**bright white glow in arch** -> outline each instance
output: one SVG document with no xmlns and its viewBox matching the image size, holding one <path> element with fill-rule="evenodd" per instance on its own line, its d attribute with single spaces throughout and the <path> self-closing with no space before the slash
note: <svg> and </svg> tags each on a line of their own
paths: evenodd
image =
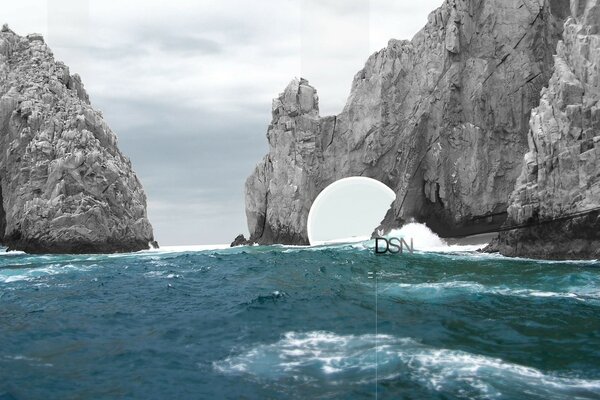
<svg viewBox="0 0 600 400">
<path fill-rule="evenodd" d="M 331 184 L 320 193 L 312 204 L 307 221 L 307 233 L 311 245 L 320 245 L 328 243 L 357 241 L 369 239 L 372 233 L 382 220 L 396 196 L 393 190 L 384 184 L 372 178 L 360 177 L 349 177 L 337 181 Z"/>
</svg>

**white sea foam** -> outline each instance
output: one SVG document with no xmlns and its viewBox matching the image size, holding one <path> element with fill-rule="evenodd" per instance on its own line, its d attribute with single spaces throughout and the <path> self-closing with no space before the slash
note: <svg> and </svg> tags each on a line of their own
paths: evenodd
<svg viewBox="0 0 600 400">
<path fill-rule="evenodd" d="M 600 299 L 600 290 L 588 287 L 577 287 L 571 286 L 565 291 L 555 291 L 543 290 L 532 288 L 511 288 L 504 286 L 485 285 L 477 282 L 467 281 L 450 281 L 446 282 L 404 283 L 380 283 L 381 289 L 379 293 L 398 297 L 430 299 L 436 297 L 442 297 L 460 295 L 465 292 L 480 294 L 494 294 L 504 296 L 511 296 L 527 298 L 533 297 L 556 298 L 567 298 L 576 299 L 581 301 L 596 300 Z"/>
<path fill-rule="evenodd" d="M 19 361 L 27 362 L 29 365 L 41 367 L 53 367 L 53 364 L 49 363 L 41 362 L 43 361 L 39 358 L 35 357 L 30 357 L 18 354 L 16 355 L 5 355 L 4 358 L 8 360 Z"/>
<path fill-rule="evenodd" d="M 382 237 L 389 238 L 404 238 L 406 242 L 410 245 L 411 238 L 415 251 L 421 252 L 436 252 L 440 253 L 455 252 L 474 252 L 486 246 L 488 241 L 481 239 L 474 244 L 463 245 L 457 244 L 451 245 L 441 238 L 425 225 L 417 223 L 409 223 L 399 229 L 393 230 Z M 365 237 L 355 237 L 343 238 L 312 246 L 285 246 L 288 251 L 304 250 L 343 249 L 345 248 L 357 250 L 373 250 L 375 246 L 375 240 L 365 235 Z"/>
<path fill-rule="evenodd" d="M 217 245 L 177 246 L 165 246 L 157 249 L 142 251 L 134 253 L 87 255 L 40 255 L 32 256 L 20 254 L 21 257 L 14 263 L 11 263 L 10 268 L 0 268 L 0 283 L 12 283 L 22 281 L 35 281 L 48 276 L 75 271 L 87 271 L 97 269 L 102 260 L 108 259 L 124 258 L 122 259 L 145 257 L 154 258 L 158 267 L 170 267 L 169 263 L 161 259 L 161 255 L 188 252 L 200 252 L 204 251 L 229 249 L 229 245 L 222 244 Z M 156 272 L 163 278 L 178 278 L 182 276 L 165 272 Z M 3 254 L 20 255 L 16 253 L 0 253 Z M 123 265 L 122 268 L 127 269 L 129 265 Z M 48 264 L 40 266 L 40 262 Z"/>
<path fill-rule="evenodd" d="M 412 238 L 415 250 L 430 252 L 465 252 L 475 251 L 483 247 L 487 244 L 485 240 L 480 243 L 465 245 L 449 245 L 445 240 L 441 238 L 425 225 L 417 223 L 408 223 L 399 229 L 393 230 L 387 235 L 385 237 L 389 238 L 394 237 L 403 238 L 409 243 Z"/>
<path fill-rule="evenodd" d="M 179 274 L 175 274 L 171 272 L 165 271 L 150 271 L 143 274 L 147 277 L 152 278 L 173 279 L 178 279 L 183 277 Z"/>
<path fill-rule="evenodd" d="M 7 252 L 5 248 L 0 248 L 0 256 L 4 256 L 2 257 L 9 256 L 14 256 L 26 254 L 25 252 L 21 251 L 13 251 Z"/>
<path fill-rule="evenodd" d="M 191 252 L 198 252 L 212 250 L 221 250 L 230 248 L 230 244 L 215 244 L 211 245 L 190 245 L 168 246 L 162 246 L 157 249 L 143 250 L 134 254 L 155 254 L 168 253 Z"/>
<path fill-rule="evenodd" d="M 474 354 L 458 350 L 432 348 L 410 338 L 398 338 L 388 335 L 340 335 L 330 332 L 313 331 L 304 333 L 288 332 L 279 341 L 269 344 L 260 344 L 213 364 L 216 371 L 225 374 L 244 374 L 260 380 L 276 380 L 287 378 L 304 382 L 317 381 L 350 385 L 375 381 L 376 359 L 379 380 L 395 379 L 401 376 L 430 389 L 450 393 L 479 397 L 513 396 L 519 393 L 530 393 L 550 399 L 566 398 L 575 393 L 582 398 L 591 398 L 600 388 L 600 380 L 590 380 L 552 375 L 537 369 L 508 362 L 501 359 Z M 374 348 L 377 342 L 377 354 Z"/>
<path fill-rule="evenodd" d="M 55 263 L 57 264 L 50 264 L 44 267 L 38 268 L 26 268 L 26 266 L 22 269 L 4 269 L 0 270 L 0 283 L 11 283 L 21 281 L 35 281 L 49 276 L 76 271 L 85 271 L 94 269 L 98 267 L 98 264 L 79 265 Z"/>
</svg>

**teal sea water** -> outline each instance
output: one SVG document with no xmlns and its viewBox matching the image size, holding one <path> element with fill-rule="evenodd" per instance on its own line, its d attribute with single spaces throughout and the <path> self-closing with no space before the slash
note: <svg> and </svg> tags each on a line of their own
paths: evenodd
<svg viewBox="0 0 600 400">
<path fill-rule="evenodd" d="M 444 252 L 378 256 L 364 244 L 314 248 L 254 247 L 214 250 L 169 250 L 120 255 L 58 256 L 0 255 L 0 399 L 90 399 L 119 398 L 156 399 L 426 399 L 600 399 L 600 262 L 544 262 L 511 259 L 449 249 Z"/>
</svg>

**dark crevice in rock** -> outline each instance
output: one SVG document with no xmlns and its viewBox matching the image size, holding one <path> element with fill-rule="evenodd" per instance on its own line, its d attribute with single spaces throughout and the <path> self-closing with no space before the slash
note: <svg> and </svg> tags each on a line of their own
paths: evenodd
<svg viewBox="0 0 600 400">
<path fill-rule="evenodd" d="M 593 135 L 598 131 L 597 121 L 592 116 L 599 100 L 598 81 L 598 67 L 600 60 L 598 53 L 589 50 L 600 48 L 600 38 L 596 33 L 599 18 L 593 13 L 600 8 L 599 0 L 572 0 L 571 5 L 572 17 L 565 22 L 563 33 L 563 40 L 558 44 L 554 72 L 538 106 L 532 110 L 529 138 L 529 151 L 525 156 L 520 177 L 510 198 L 506 231 L 500 234 L 492 249 L 509 256 L 561 259 L 566 258 L 598 258 L 600 254 L 600 201 L 600 181 L 598 173 L 600 160 L 600 145 L 590 136 L 582 137 L 586 131 Z M 563 14 L 568 14 L 568 2 L 551 1 L 552 7 Z"/>
<path fill-rule="evenodd" d="M 333 142 L 335 137 L 335 133 L 337 122 L 337 116 L 334 116 L 333 119 L 333 125 L 331 139 L 328 144 L 327 147 L 327 148 L 330 147 Z"/>
<path fill-rule="evenodd" d="M 2 193 L 2 189 L 1 180 L 0 183 L 0 244 L 4 244 L 4 238 L 6 227 L 6 214 L 4 209 L 4 205 Z"/>
<path fill-rule="evenodd" d="M 565 19 L 570 16 L 571 12 L 570 5 L 570 1 L 560 0 L 550 0 L 550 5 L 552 13 L 553 14 L 561 18 L 561 19 Z M 584 5 L 585 5 L 585 2 L 580 2 Z"/>
</svg>

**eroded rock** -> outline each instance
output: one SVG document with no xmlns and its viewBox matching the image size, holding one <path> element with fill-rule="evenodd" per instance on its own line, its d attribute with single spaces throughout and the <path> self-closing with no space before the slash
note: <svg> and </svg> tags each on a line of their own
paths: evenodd
<svg viewBox="0 0 600 400">
<path fill-rule="evenodd" d="M 564 39 L 558 44 L 554 72 L 548 87 L 542 91 L 542 96 L 539 106 L 533 110 L 530 122 L 529 145 L 522 171 L 510 200 L 508 226 L 520 227 L 500 234 L 497 246 L 504 255 L 542 258 L 600 258 L 600 60 L 600 2 L 596 0 L 575 0 L 570 2 L 573 16 L 566 21 L 564 28 Z"/>
<path fill-rule="evenodd" d="M 129 160 L 117 149 L 117 138 L 104 121 L 100 113 L 92 108 L 79 76 L 70 74 L 68 69 L 63 63 L 55 61 L 52 53 L 39 34 L 19 37 L 5 25 L 0 33 L 0 151 L 0 181 L 2 210 L 0 214 L 0 241 L 10 248 L 35 253 L 48 252 L 52 253 L 117 252 L 147 249 L 153 238 L 152 228 L 146 214 L 146 196 Z"/>
<path fill-rule="evenodd" d="M 476 233 L 500 227 L 505 220 L 508 198 L 514 187 L 527 146 L 527 135 L 531 109 L 539 104 L 540 91 L 552 74 L 553 56 L 568 9 L 561 1 L 481 0 L 448 0 L 430 15 L 428 24 L 410 41 L 390 40 L 386 48 L 372 55 L 354 78 L 350 95 L 343 111 L 338 116 L 320 117 L 315 89 L 302 79 L 293 81 L 273 103 L 273 120 L 268 130 L 269 151 L 246 182 L 246 209 L 251 240 L 260 243 L 307 244 L 306 219 L 312 203 L 320 191 L 336 180 L 350 176 L 365 176 L 377 179 L 394 189 L 398 196 L 381 227 L 387 230 L 413 219 L 427 224 L 442 236 Z"/>
</svg>

